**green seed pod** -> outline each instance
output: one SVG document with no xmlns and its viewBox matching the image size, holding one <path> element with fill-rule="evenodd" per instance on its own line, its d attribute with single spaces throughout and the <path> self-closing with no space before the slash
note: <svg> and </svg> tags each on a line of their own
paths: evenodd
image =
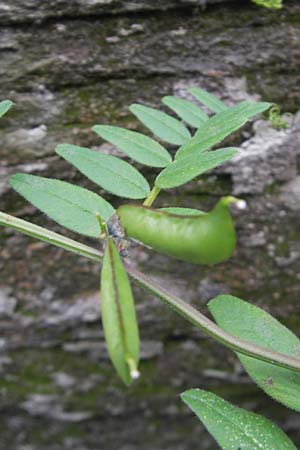
<svg viewBox="0 0 300 450">
<path fill-rule="evenodd" d="M 137 369 L 139 356 L 139 334 L 135 311 L 133 296 L 127 274 L 115 244 L 112 238 L 108 238 L 104 256 L 101 274 L 101 301 L 102 319 L 106 343 L 111 360 L 117 372 L 125 384 L 129 385 L 139 374 Z"/>
<path fill-rule="evenodd" d="M 236 236 L 234 227 L 229 210 L 229 204 L 238 202 L 238 199 L 229 196 L 221 198 L 214 208 L 208 213 L 196 215 L 179 215 L 143 206 L 131 205 L 123 205 L 118 208 L 117 213 L 121 224 L 125 231 L 126 235 L 143 243 L 160 252 L 179 259 L 185 261 L 197 264 L 216 264 L 226 261 L 232 254 L 235 248 L 236 242 Z"/>
</svg>

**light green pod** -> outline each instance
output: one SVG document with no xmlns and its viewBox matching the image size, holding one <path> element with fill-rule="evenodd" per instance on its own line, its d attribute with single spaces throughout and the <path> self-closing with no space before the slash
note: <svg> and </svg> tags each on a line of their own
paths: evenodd
<svg viewBox="0 0 300 450">
<path fill-rule="evenodd" d="M 229 204 L 237 202 L 236 198 L 228 196 L 220 199 L 214 208 L 208 213 L 202 213 L 198 215 L 181 215 L 169 213 L 165 211 L 154 209 L 148 207 L 133 205 L 123 205 L 118 208 L 117 213 L 121 224 L 128 236 L 141 242 L 160 252 L 187 262 L 198 264 L 216 264 L 226 261 L 232 255 L 236 245 L 236 235 L 229 209 Z"/>
<path fill-rule="evenodd" d="M 101 274 L 101 301 L 102 319 L 106 343 L 111 360 L 117 372 L 126 385 L 128 385 L 139 375 L 137 370 L 139 357 L 139 334 L 135 311 L 133 296 L 127 274 L 115 244 L 112 238 L 108 238 L 104 256 Z"/>
</svg>

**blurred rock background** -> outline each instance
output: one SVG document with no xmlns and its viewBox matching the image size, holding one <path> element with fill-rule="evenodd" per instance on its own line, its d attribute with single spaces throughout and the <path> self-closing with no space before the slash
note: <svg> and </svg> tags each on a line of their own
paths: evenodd
<svg viewBox="0 0 300 450">
<path fill-rule="evenodd" d="M 8 177 L 19 171 L 58 178 L 82 185 L 102 194 L 117 206 L 120 199 L 110 197 L 85 179 L 73 168 L 54 154 L 56 144 L 66 142 L 116 154 L 116 150 L 101 141 L 90 129 L 95 124 L 111 124 L 145 131 L 127 109 L 132 102 L 139 102 L 161 108 L 160 97 L 173 94 L 187 98 L 186 88 L 198 85 L 218 95 L 228 104 L 247 99 L 260 99 L 278 103 L 284 112 L 291 112 L 289 129 L 276 131 L 262 119 L 248 126 L 227 141 L 241 146 L 241 154 L 235 161 L 180 189 L 163 194 L 157 204 L 210 208 L 219 196 L 233 192 L 247 200 L 249 209 L 236 217 L 240 246 L 231 261 L 212 270 L 181 263 L 140 248 L 135 255 L 137 266 L 205 313 L 207 301 L 220 293 L 231 293 L 263 307 L 299 335 L 300 325 L 299 281 L 300 275 L 300 177 L 299 173 L 300 147 L 299 85 L 300 81 L 300 6 L 298 0 L 285 0 L 283 11 L 269 11 L 255 6 L 250 1 L 202 0 L 93 0 L 83 1 L 1 0 L 0 7 L 0 98 L 10 98 L 17 104 L 0 122 L 0 210 L 77 238 L 49 220 L 8 188 Z M 205 387 L 241 406 L 264 414 L 281 425 L 300 446 L 300 417 L 275 403 L 250 382 L 234 355 L 212 341 L 157 300 L 135 287 L 142 342 L 142 378 L 127 390 L 116 377 L 107 359 L 99 313 L 99 265 L 5 229 L 0 228 L 0 450 L 213 450 L 216 445 L 180 401 L 179 393 L 190 387 Z M 156 172 L 137 165 L 151 182 Z"/>
</svg>

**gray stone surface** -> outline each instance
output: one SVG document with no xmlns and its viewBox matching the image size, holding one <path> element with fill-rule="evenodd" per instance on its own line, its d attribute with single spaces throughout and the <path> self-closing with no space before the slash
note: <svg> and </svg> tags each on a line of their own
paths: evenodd
<svg viewBox="0 0 300 450">
<path fill-rule="evenodd" d="M 77 18 L 83 16 L 99 16 L 109 14 L 118 14 L 154 11 L 165 11 L 176 8 L 197 7 L 203 9 L 210 5 L 222 3 L 230 0 L 164 0 L 163 2 L 158 0 L 75 0 L 71 2 L 64 0 L 54 0 L 45 2 L 42 0 L 14 0 L 13 2 L 6 0 L 0 1 L 0 23 L 6 24 L 9 23 L 17 23 L 40 22 L 54 18 Z"/>
<path fill-rule="evenodd" d="M 17 301 L 15 298 L 11 297 L 9 293 L 9 289 L 3 288 L 0 291 L 0 317 L 7 316 L 11 316 L 14 314 L 16 306 L 17 306 Z"/>
<path fill-rule="evenodd" d="M 202 9 L 203 1 L 130 2 L 122 1 L 65 2 L 1 1 L 0 6 L 0 97 L 13 99 L 16 105 L 0 123 L 0 209 L 76 238 L 38 212 L 8 187 L 8 177 L 18 171 L 63 179 L 98 191 L 96 187 L 53 153 L 56 143 L 68 142 L 115 154 L 117 150 L 102 142 L 90 129 L 95 123 L 108 123 L 146 132 L 128 112 L 128 105 L 136 101 L 161 108 L 160 97 L 174 93 L 188 99 L 187 87 L 200 85 L 218 95 L 229 105 L 245 99 L 260 99 L 278 102 L 284 111 L 296 112 L 299 108 L 300 56 L 299 1 L 285 1 L 285 10 L 276 13 L 257 8 L 247 1 L 225 2 Z M 0 450 L 163 450 L 195 450 L 211 450 L 216 446 L 180 402 L 179 393 L 190 387 L 200 387 L 212 390 L 239 405 L 264 413 L 284 427 L 299 446 L 299 416 L 273 403 L 251 383 L 232 354 L 213 342 L 148 293 L 134 286 L 142 343 L 141 379 L 129 390 L 123 387 L 111 368 L 104 345 L 99 308 L 99 265 L 6 229 L 0 229 L 0 393 Z M 187 185 L 184 190 L 162 194 L 157 206 L 181 205 L 209 210 L 220 195 L 234 192 L 247 200 L 248 208 L 236 214 L 239 245 L 231 261 L 211 269 L 185 264 L 137 247 L 132 256 L 139 269 L 151 275 L 164 286 L 204 312 L 209 298 L 227 291 L 265 308 L 298 334 L 299 328 L 300 231 L 299 226 L 299 114 L 287 131 L 275 131 L 264 121 L 255 121 L 226 142 L 242 147 L 238 160 Z M 152 170 L 139 167 L 150 181 L 155 177 Z M 117 206 L 119 200 L 99 191 Z"/>
<path fill-rule="evenodd" d="M 282 199 L 288 207 L 295 211 L 299 212 L 300 208 L 300 176 L 297 176 L 290 181 L 283 185 L 281 191 L 282 192 L 281 197 Z"/>
<path fill-rule="evenodd" d="M 294 190 L 294 197 L 297 196 L 297 161 L 300 155 L 300 133 L 299 129 L 300 117 L 300 112 L 294 118 L 288 118 L 289 128 L 281 130 L 275 130 L 268 121 L 257 121 L 253 127 L 254 135 L 248 140 L 244 141 L 240 148 L 239 153 L 231 162 L 227 164 L 225 169 L 221 167 L 220 172 L 224 171 L 231 174 L 233 183 L 233 193 L 237 195 L 246 194 L 259 194 L 264 192 L 265 188 L 281 182 L 292 180 L 288 184 L 286 189 Z"/>
</svg>

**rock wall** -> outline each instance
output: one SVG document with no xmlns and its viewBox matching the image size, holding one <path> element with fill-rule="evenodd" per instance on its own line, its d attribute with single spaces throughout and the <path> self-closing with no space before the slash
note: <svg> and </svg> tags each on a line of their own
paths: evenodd
<svg viewBox="0 0 300 450">
<path fill-rule="evenodd" d="M 24 0 L 26 1 L 15 0 L 13 3 L 8 1 L 1 1 L 0 8 L 1 15 L 0 20 L 2 24 L 15 23 L 21 23 L 42 22 L 53 18 L 56 20 L 59 18 L 73 18 L 96 15 L 134 14 L 138 12 L 167 11 L 171 9 L 176 9 L 190 7 L 199 7 L 203 9 L 212 4 L 223 3 L 231 0 L 166 0 L 162 2 L 158 0 L 83 0 L 75 0 L 71 3 L 65 0 L 53 0 L 46 3 L 41 0 Z"/>
<path fill-rule="evenodd" d="M 0 209 L 76 238 L 47 219 L 8 188 L 8 176 L 19 171 L 63 179 L 98 190 L 66 163 L 54 155 L 55 144 L 67 142 L 116 153 L 115 149 L 101 141 L 90 129 L 95 123 L 108 123 L 145 131 L 129 113 L 128 106 L 135 101 L 161 108 L 160 97 L 172 94 L 186 97 L 186 87 L 199 85 L 219 95 L 228 104 L 248 98 L 258 98 L 279 103 L 283 110 L 296 113 L 299 108 L 300 54 L 300 6 L 298 1 L 286 1 L 282 12 L 268 11 L 254 6 L 248 1 L 131 1 L 97 0 L 86 2 L 1 0 L 0 5 L 0 98 L 11 98 L 17 105 L 0 123 Z M 265 414 L 282 425 L 300 445 L 299 417 L 265 397 L 248 379 L 234 357 L 148 294 L 135 287 L 142 342 L 142 378 L 135 386 L 126 390 L 113 373 L 105 352 L 98 301 L 99 266 L 6 229 L 0 229 L 0 393 L 0 450 L 171 450 L 212 449 L 216 446 L 180 402 L 178 394 L 188 387 L 207 388 L 242 406 Z M 190 266 L 138 248 L 134 256 L 137 266 L 204 312 L 209 299 L 220 293 L 229 292 L 264 307 L 298 334 L 300 322 L 299 317 L 300 230 L 299 219 L 300 116 L 295 113 L 287 130 L 275 131 L 264 120 L 248 126 L 229 142 L 243 143 L 235 161 L 178 190 L 163 194 L 159 204 L 209 208 L 221 194 L 234 192 L 247 200 L 248 210 L 236 217 L 240 246 L 231 261 L 212 270 Z M 151 181 L 156 173 L 139 167 Z M 116 205 L 119 200 L 103 194 Z"/>
</svg>

